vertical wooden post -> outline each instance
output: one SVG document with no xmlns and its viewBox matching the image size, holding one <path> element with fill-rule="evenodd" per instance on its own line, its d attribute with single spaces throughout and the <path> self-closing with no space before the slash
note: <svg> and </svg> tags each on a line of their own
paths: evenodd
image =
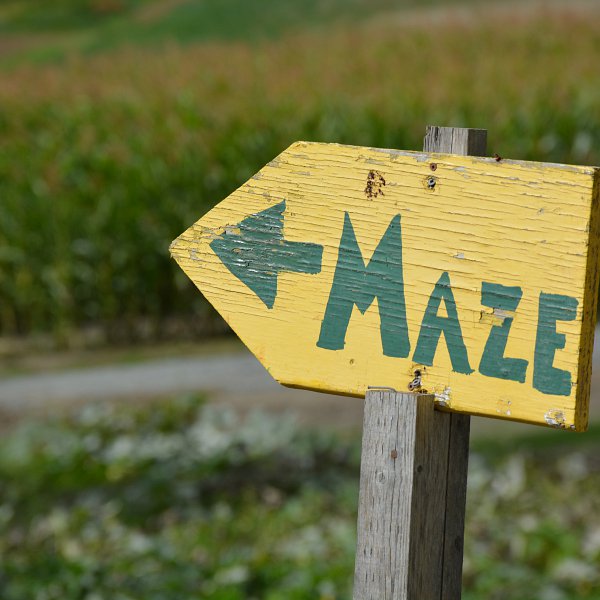
<svg viewBox="0 0 600 600">
<path fill-rule="evenodd" d="M 366 393 L 359 498 L 358 536 L 354 583 L 354 600 L 460 600 L 461 592 L 464 528 L 470 424 L 470 416 L 434 411 L 434 396 L 378 390 Z M 486 155 L 487 135 L 486 130 L 430 127 L 426 131 L 424 151 L 480 156 Z"/>
</svg>

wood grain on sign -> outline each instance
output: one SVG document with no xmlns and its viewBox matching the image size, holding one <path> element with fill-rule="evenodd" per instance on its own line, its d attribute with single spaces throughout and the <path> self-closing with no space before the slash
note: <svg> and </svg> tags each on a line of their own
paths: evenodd
<svg viewBox="0 0 600 600">
<path fill-rule="evenodd" d="M 273 376 L 285 385 L 363 397 L 368 386 L 387 386 L 401 390 L 413 389 L 435 393 L 437 408 L 580 430 L 587 427 L 591 360 L 597 295 L 599 169 L 593 168 L 299 142 L 289 148 L 173 242 L 171 250 L 179 264 Z"/>
</svg>

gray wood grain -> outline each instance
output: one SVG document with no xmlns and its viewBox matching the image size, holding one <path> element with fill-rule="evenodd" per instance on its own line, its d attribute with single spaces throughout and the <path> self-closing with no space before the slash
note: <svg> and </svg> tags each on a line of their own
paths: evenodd
<svg viewBox="0 0 600 600">
<path fill-rule="evenodd" d="M 453 154 L 473 156 L 486 156 L 487 152 L 487 130 L 481 129 L 457 128 L 432 126 L 428 126 L 426 132 L 424 143 L 424 151 L 429 152 L 448 153 Z"/>
<path fill-rule="evenodd" d="M 445 521 L 443 534 L 444 546 L 443 571 L 441 600 L 457 600 L 461 599 L 463 557 L 465 526 L 465 516 L 471 416 L 460 414 L 439 413 L 444 420 L 449 421 L 448 462 L 448 476 L 446 482 Z"/>
<path fill-rule="evenodd" d="M 354 600 L 461 600 L 461 590 L 470 423 L 470 416 L 434 411 L 434 396 L 390 391 L 370 391 L 366 395 L 360 483 L 357 548 L 354 585 Z M 430 127 L 426 131 L 424 151 L 480 156 L 486 155 L 487 135 L 486 130 Z"/>
<path fill-rule="evenodd" d="M 360 487 L 357 554 L 355 572 L 354 600 L 397 600 L 442 598 L 443 582 L 443 564 L 445 549 L 441 535 L 445 524 L 446 481 L 448 474 L 449 415 L 434 411 L 434 396 L 384 391 L 372 391 L 366 394 Z"/>
<path fill-rule="evenodd" d="M 388 391 L 371 391 L 366 394 L 360 484 L 357 548 L 354 585 L 354 600 L 407 600 L 411 599 L 456 600 L 460 598 L 470 417 L 434 411 L 434 396 Z"/>
</svg>

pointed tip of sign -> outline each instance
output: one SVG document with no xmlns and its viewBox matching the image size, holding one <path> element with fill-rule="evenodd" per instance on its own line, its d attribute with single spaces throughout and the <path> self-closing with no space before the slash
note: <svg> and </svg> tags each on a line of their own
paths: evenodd
<svg viewBox="0 0 600 600">
<path fill-rule="evenodd" d="M 179 244 L 184 234 L 180 235 L 174 240 L 173 240 L 169 246 L 169 251 L 170 257 L 179 263 L 182 256 L 181 249 L 179 246 Z"/>
</svg>

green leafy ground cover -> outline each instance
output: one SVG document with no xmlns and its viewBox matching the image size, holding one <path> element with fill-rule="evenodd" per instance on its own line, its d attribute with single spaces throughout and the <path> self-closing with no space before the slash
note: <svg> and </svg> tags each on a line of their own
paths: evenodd
<svg viewBox="0 0 600 600">
<path fill-rule="evenodd" d="M 0 452 L 0 597 L 4 600 L 159 600 L 210 599 L 229 600 L 350 599 L 354 552 L 360 440 L 298 430 L 289 420 L 254 414 L 242 420 L 230 413 L 204 406 L 198 398 L 188 397 L 148 407 L 88 406 L 73 415 L 25 425 L 5 436 Z M 600 491 L 599 431 L 585 436 L 553 432 L 507 445 L 480 443 L 471 453 L 465 569 L 466 600 L 567 600 L 599 598 L 600 590 Z"/>
<path fill-rule="evenodd" d="M 49 332 L 60 342 L 82 327 L 95 326 L 108 341 L 206 332 L 215 322 L 202 298 L 169 258 L 168 245 L 173 238 L 290 144 L 301 139 L 419 150 L 426 124 L 486 127 L 490 130 L 490 150 L 505 157 L 600 165 L 600 82 L 596 59 L 600 45 L 600 12 L 592 8 L 493 13 L 495 18 L 414 22 L 408 27 L 401 16 L 374 17 L 326 30 L 289 33 L 279 39 L 248 44 L 240 41 L 121 49 L 85 58 L 75 55 L 55 67 L 26 65 L 3 71 L 0 84 L 0 336 Z"/>
</svg>

